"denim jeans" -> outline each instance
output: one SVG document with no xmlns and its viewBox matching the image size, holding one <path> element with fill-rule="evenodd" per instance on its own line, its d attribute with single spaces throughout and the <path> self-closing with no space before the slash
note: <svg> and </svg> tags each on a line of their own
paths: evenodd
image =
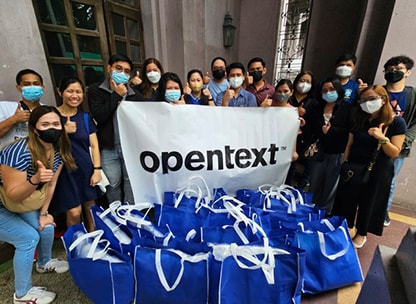
<svg viewBox="0 0 416 304">
<path fill-rule="evenodd" d="M 396 186 L 396 179 L 399 173 L 400 172 L 404 162 L 404 158 L 402 157 L 398 157 L 393 160 L 394 166 L 394 175 L 391 183 L 389 199 L 388 200 L 387 211 L 389 211 L 392 203 L 394 191 Z"/>
<path fill-rule="evenodd" d="M 46 226 L 42 231 L 38 231 L 39 225 L 39 211 L 23 213 L 13 213 L 9 211 L 0 203 L 0 240 L 7 242 L 15 247 L 15 252 L 13 260 L 13 264 L 15 280 L 15 292 L 18 297 L 24 296 L 32 286 L 32 271 L 34 254 L 36 247 L 38 251 L 38 266 L 44 266 L 51 258 L 54 233 L 54 227 L 51 225 Z"/>
<path fill-rule="evenodd" d="M 129 178 L 127 172 L 124 161 L 120 145 L 116 145 L 114 149 L 101 149 L 101 163 L 103 170 L 109 181 L 109 186 L 107 186 L 106 196 L 109 202 L 110 203 L 118 200 L 122 202 L 129 202 L 130 204 L 134 204 L 134 199 Z"/>
</svg>

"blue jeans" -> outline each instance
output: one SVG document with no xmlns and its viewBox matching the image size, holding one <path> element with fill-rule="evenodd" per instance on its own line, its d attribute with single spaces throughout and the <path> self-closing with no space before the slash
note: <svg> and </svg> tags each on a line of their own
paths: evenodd
<svg viewBox="0 0 416 304">
<path fill-rule="evenodd" d="M 399 173 L 400 172 L 404 162 L 404 158 L 402 157 L 398 157 L 393 160 L 394 166 L 394 175 L 391 183 L 389 199 L 388 200 L 387 211 L 389 211 L 392 203 L 394 191 L 396 186 L 396 179 Z"/>
<path fill-rule="evenodd" d="M 127 172 L 124 161 L 120 145 L 116 145 L 114 149 L 101 149 L 101 163 L 103 170 L 109 181 L 109 186 L 107 186 L 106 196 L 109 202 L 110 203 L 118 200 L 122 202 L 127 202 L 134 205 L 134 199 L 129 178 Z"/>
<path fill-rule="evenodd" d="M 38 265 L 43 266 L 51 260 L 53 240 L 54 238 L 54 227 L 51 225 L 46 226 L 42 231 L 38 231 L 39 225 L 39 211 L 23 213 L 13 213 L 9 211 L 0 202 L 0 240 L 7 242 L 15 247 L 15 252 L 13 260 L 13 264 L 15 280 L 15 292 L 18 297 L 24 296 L 32 286 L 32 271 L 34 254 L 36 247 L 38 251 Z"/>
</svg>

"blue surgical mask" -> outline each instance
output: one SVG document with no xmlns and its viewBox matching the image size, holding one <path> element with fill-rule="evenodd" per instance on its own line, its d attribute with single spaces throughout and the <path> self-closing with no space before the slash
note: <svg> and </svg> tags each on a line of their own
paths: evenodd
<svg viewBox="0 0 416 304">
<path fill-rule="evenodd" d="M 174 102 L 179 100 L 181 96 L 181 91 L 179 90 L 166 90 L 165 93 L 165 97 L 166 101 L 170 102 Z"/>
<path fill-rule="evenodd" d="M 329 91 L 331 92 L 323 93 L 322 95 L 322 99 L 329 103 L 331 103 L 336 102 L 339 96 L 338 95 L 337 91 Z"/>
<path fill-rule="evenodd" d="M 117 84 L 127 84 L 130 78 L 129 76 L 122 72 L 118 72 L 115 70 L 113 70 L 112 73 L 112 80 Z"/>
<path fill-rule="evenodd" d="M 39 100 L 43 94 L 43 88 L 40 86 L 25 86 L 23 87 L 22 88 L 22 97 L 26 100 L 30 101 L 31 102 L 35 102 Z"/>
</svg>

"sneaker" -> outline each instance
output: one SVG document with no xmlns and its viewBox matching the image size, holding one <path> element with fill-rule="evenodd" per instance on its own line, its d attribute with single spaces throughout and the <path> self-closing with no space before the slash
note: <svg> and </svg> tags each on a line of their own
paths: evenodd
<svg viewBox="0 0 416 304">
<path fill-rule="evenodd" d="M 54 292 L 47 291 L 45 287 L 32 287 L 26 294 L 26 295 L 20 298 L 17 298 L 15 293 L 14 296 L 13 303 L 16 304 L 23 304 L 21 303 L 30 304 L 49 304 L 55 299 L 56 295 Z"/>
<path fill-rule="evenodd" d="M 38 264 L 36 264 L 36 268 L 37 272 L 42 273 L 50 272 L 63 273 L 69 270 L 69 266 L 67 261 L 56 259 L 52 259 L 42 267 L 38 267 L 40 266 Z"/>
<path fill-rule="evenodd" d="M 388 212 L 387 211 L 385 216 L 384 223 L 384 227 L 388 227 L 389 226 L 391 221 L 390 220 Z"/>
</svg>

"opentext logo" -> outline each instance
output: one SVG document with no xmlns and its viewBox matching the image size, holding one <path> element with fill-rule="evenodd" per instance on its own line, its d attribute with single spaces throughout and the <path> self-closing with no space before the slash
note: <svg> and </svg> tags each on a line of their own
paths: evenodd
<svg viewBox="0 0 416 304">
<path fill-rule="evenodd" d="M 279 147 L 275 144 L 270 144 L 269 147 L 259 148 L 248 148 L 232 149 L 230 146 L 226 145 L 223 150 L 208 150 L 204 153 L 200 151 L 196 150 L 191 151 L 184 156 L 179 151 L 161 152 L 160 158 L 156 153 L 149 151 L 144 151 L 140 153 L 140 162 L 143 169 L 151 173 L 156 172 L 161 166 L 163 174 L 180 170 L 183 166 L 190 171 L 196 171 L 205 169 L 210 171 L 217 170 L 232 169 L 236 167 L 243 168 L 272 165 L 277 164 L 277 152 L 286 150 L 286 146 Z"/>
</svg>

